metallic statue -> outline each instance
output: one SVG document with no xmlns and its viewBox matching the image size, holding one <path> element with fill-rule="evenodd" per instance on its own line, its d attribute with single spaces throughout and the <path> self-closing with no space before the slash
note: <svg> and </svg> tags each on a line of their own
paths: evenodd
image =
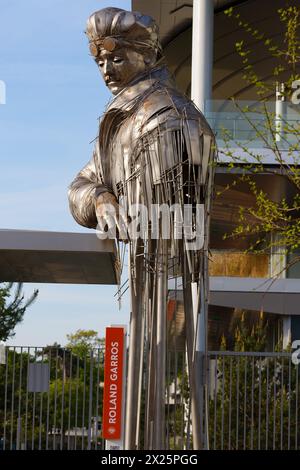
<svg viewBox="0 0 300 470">
<path fill-rule="evenodd" d="M 207 261 L 209 210 L 213 180 L 214 136 L 204 117 L 191 101 L 178 90 L 163 61 L 157 26 L 151 17 L 117 8 L 106 8 L 94 13 L 88 20 L 86 32 L 89 40 L 90 51 L 106 84 L 115 97 L 108 105 L 100 124 L 99 134 L 91 160 L 78 174 L 69 189 L 70 209 L 75 220 L 84 227 L 95 228 L 99 225 L 104 232 L 117 223 L 116 238 L 128 242 L 130 270 L 131 313 L 126 418 L 126 448 L 135 448 L 138 442 L 141 384 L 146 382 L 145 427 L 145 449 L 164 449 L 165 430 L 166 312 L 168 292 L 168 281 L 172 278 L 182 286 L 184 303 L 188 364 L 191 390 L 193 441 L 195 449 L 201 447 L 203 435 L 201 409 L 203 405 L 198 393 L 201 388 L 199 366 L 206 347 L 197 347 L 200 323 L 205 321 L 207 300 Z M 135 231 L 125 229 L 136 219 L 140 222 L 134 225 Z M 189 213 L 187 223 L 184 217 L 184 213 Z M 175 209 L 163 213 L 166 207 Z M 199 225 L 199 213 L 203 227 Z"/>
</svg>

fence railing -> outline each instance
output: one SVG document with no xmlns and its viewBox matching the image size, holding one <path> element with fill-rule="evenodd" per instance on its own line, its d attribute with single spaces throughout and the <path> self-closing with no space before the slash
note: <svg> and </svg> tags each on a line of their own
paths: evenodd
<svg viewBox="0 0 300 470">
<path fill-rule="evenodd" d="M 208 413 L 209 445 L 211 449 L 274 449 L 282 450 L 299 449 L 299 438 L 299 367 L 292 363 L 290 353 L 218 352 L 209 352 L 208 358 L 209 370 L 208 405 Z"/>
<path fill-rule="evenodd" d="M 103 442 L 100 436 L 102 409 L 102 393 L 104 354 L 102 349 L 95 349 L 76 355 L 67 349 L 50 347 L 6 347 L 0 366 L 0 449 L 22 450 L 51 449 L 103 449 Z"/>
<path fill-rule="evenodd" d="M 204 431 L 206 435 L 207 448 L 219 450 L 231 449 L 260 450 L 266 449 L 283 450 L 298 449 L 300 445 L 299 436 L 300 432 L 299 373 L 299 367 L 292 363 L 290 353 L 210 351 L 207 357 L 207 384 L 206 403 L 204 412 L 205 422 Z M 170 393 L 167 388 L 167 411 L 171 407 L 173 413 L 166 412 L 167 422 L 168 449 L 185 449 L 192 448 L 191 429 L 189 414 L 189 397 L 185 362 L 180 353 L 173 353 L 172 361 L 183 366 L 178 374 L 169 366 L 169 371 L 173 372 L 173 380 L 169 381 Z M 171 406 L 172 391 L 176 398 L 176 405 Z"/>
<path fill-rule="evenodd" d="M 287 101 L 283 103 L 282 114 L 276 115 L 276 101 L 261 102 L 238 100 L 234 102 L 231 100 L 211 100 L 206 102 L 206 110 L 205 115 L 214 132 L 215 132 L 219 149 L 223 148 L 225 141 L 230 144 L 230 148 L 238 147 L 240 148 L 242 144 L 251 149 L 264 147 L 274 145 L 274 135 L 278 132 L 278 128 L 282 129 L 281 137 L 276 143 L 277 147 L 281 150 L 289 149 L 293 144 L 299 143 L 299 109 L 294 105 Z"/>
<path fill-rule="evenodd" d="M 4 356 L 0 357 L 0 449 L 8 450 L 55 449 L 67 450 L 104 449 L 104 442 L 101 437 L 101 426 L 103 391 L 104 349 L 84 351 L 77 355 L 66 349 L 51 347 L 6 347 Z M 207 397 L 205 410 L 207 441 L 207 447 L 211 449 L 300 449 L 300 438 L 299 367 L 292 363 L 290 353 L 209 351 L 207 358 Z M 167 362 L 166 393 L 166 448 L 171 450 L 192 449 L 189 397 L 186 356 L 184 351 L 168 352 Z M 146 429 L 143 420 L 144 413 L 141 413 L 140 429 Z M 140 448 L 144 447 L 142 434 Z"/>
</svg>

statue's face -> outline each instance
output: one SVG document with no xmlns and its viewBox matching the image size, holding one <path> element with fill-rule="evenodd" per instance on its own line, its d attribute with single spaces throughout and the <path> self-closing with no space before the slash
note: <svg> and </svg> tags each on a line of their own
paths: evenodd
<svg viewBox="0 0 300 470">
<path fill-rule="evenodd" d="M 122 48 L 111 52 L 104 49 L 102 50 L 96 60 L 101 74 L 106 84 L 112 93 L 115 95 L 125 87 L 139 74 L 146 70 L 147 66 L 145 63 L 143 55 L 129 48 Z"/>
</svg>

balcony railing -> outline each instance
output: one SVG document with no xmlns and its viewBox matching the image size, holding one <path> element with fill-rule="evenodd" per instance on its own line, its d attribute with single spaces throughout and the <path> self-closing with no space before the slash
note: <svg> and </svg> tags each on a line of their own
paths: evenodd
<svg viewBox="0 0 300 470">
<path fill-rule="evenodd" d="M 285 151 L 292 150 L 299 151 L 300 145 L 300 105 L 294 105 L 289 102 L 281 103 L 280 110 L 274 101 L 263 103 L 251 101 L 236 101 L 214 100 L 207 102 L 205 115 L 216 135 L 219 148 L 223 148 L 227 145 L 231 148 L 239 148 L 246 147 L 250 149 L 263 149 L 270 150 L 276 145 L 279 150 Z"/>
</svg>

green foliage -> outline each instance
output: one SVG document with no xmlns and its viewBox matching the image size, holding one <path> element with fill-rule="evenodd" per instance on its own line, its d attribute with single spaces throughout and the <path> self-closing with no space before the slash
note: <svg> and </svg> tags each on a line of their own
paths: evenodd
<svg viewBox="0 0 300 470">
<path fill-rule="evenodd" d="M 223 238 L 248 238 L 250 245 L 248 250 L 255 253 L 268 252 L 274 247 L 284 248 L 286 254 L 299 250 L 300 230 L 300 128 L 299 121 L 291 121 L 282 116 L 275 115 L 270 103 L 265 101 L 263 97 L 273 95 L 275 99 L 275 87 L 278 80 L 286 79 L 281 94 L 288 96 L 293 90 L 291 86 L 292 82 L 299 78 L 300 41 L 299 37 L 300 19 L 300 8 L 294 4 L 278 10 L 278 24 L 283 26 L 284 43 L 279 45 L 271 38 L 248 23 L 234 7 L 225 11 L 225 15 L 233 19 L 242 31 L 249 36 L 249 42 L 244 39 L 238 40 L 235 45 L 237 53 L 241 58 L 244 68 L 243 79 L 254 87 L 260 100 L 256 107 L 242 107 L 232 98 L 240 119 L 249 129 L 247 140 L 238 140 L 229 129 L 223 129 L 221 137 L 224 144 L 220 153 L 229 158 L 228 172 L 236 171 L 237 177 L 222 191 L 216 196 L 221 198 L 225 191 L 235 186 L 238 190 L 239 185 L 247 185 L 254 204 L 247 206 L 239 207 L 239 214 L 235 227 L 230 234 L 226 234 Z M 276 199 L 269 191 L 265 191 L 257 182 L 256 175 L 261 174 L 273 176 L 275 173 L 281 177 L 284 184 L 288 184 L 291 190 L 289 199 Z M 255 52 L 249 44 L 258 43 L 275 59 L 275 66 L 270 70 L 268 83 L 255 71 Z M 264 164 L 265 158 L 262 152 L 254 149 L 253 142 L 260 142 L 260 149 L 267 149 L 277 166 L 275 171 Z M 293 264 L 300 259 L 295 258 Z M 276 234 L 276 239 L 271 235 Z"/>
<path fill-rule="evenodd" d="M 211 449 L 284 449 L 299 447 L 299 438 L 297 434 L 297 425 L 295 413 L 299 414 L 300 406 L 297 399 L 298 378 L 299 370 L 291 362 L 289 357 L 277 356 L 252 356 L 243 355 L 235 356 L 220 356 L 217 360 L 218 379 L 214 385 L 209 402 L 209 432 Z M 236 330 L 234 348 L 235 352 L 254 351 L 263 351 L 266 346 L 266 336 L 267 324 L 261 315 L 254 326 L 248 327 L 244 317 Z M 224 339 L 222 348 L 225 349 Z"/>
<path fill-rule="evenodd" d="M 35 290 L 31 297 L 28 300 L 24 301 L 24 296 L 22 292 L 22 284 L 20 283 L 17 284 L 16 289 L 14 293 L 12 293 L 13 283 L 6 284 L 0 285 L 0 340 L 5 341 L 9 338 L 14 336 L 15 333 L 13 331 L 17 324 L 22 321 L 26 310 L 35 300 L 38 294 L 38 290 Z"/>
<path fill-rule="evenodd" d="M 101 350 L 88 351 L 87 355 L 83 358 L 72 354 L 72 352 L 62 348 L 50 346 L 41 350 L 29 350 L 25 348 L 21 351 L 6 348 L 6 365 L 0 365 L 0 438 L 5 437 L 6 448 L 16 447 L 18 419 L 20 416 L 21 430 L 20 443 L 26 443 L 27 449 L 46 448 L 66 448 L 68 443 L 67 429 L 77 430 L 77 448 L 86 447 L 87 443 L 87 437 L 82 435 L 83 428 L 88 429 L 91 425 L 89 418 L 90 406 L 93 417 L 97 417 L 100 423 L 102 416 L 102 394 L 101 385 L 104 379 L 103 354 Z M 34 393 L 27 390 L 29 363 L 40 363 L 49 364 L 50 373 L 49 392 L 38 392 Z"/>
<path fill-rule="evenodd" d="M 255 240 L 255 244 L 249 247 L 252 252 L 268 251 L 272 246 L 285 247 L 286 252 L 293 252 L 299 248 L 300 232 L 300 160 L 300 123 L 289 123 L 283 119 L 284 127 L 284 148 L 276 140 L 276 120 L 274 114 L 270 112 L 265 104 L 255 109 L 256 116 L 260 116 L 260 125 L 257 124 L 257 117 L 253 121 L 247 111 L 240 108 L 237 102 L 236 107 L 240 111 L 242 119 L 248 122 L 249 126 L 253 130 L 254 139 L 260 141 L 262 147 L 268 148 L 278 166 L 276 172 L 288 183 L 292 190 L 288 201 L 284 198 L 280 200 L 273 198 L 256 183 L 255 176 L 260 173 L 267 175 L 274 176 L 274 170 L 266 167 L 263 163 L 263 155 L 250 149 L 251 142 L 235 142 L 236 150 L 235 155 L 232 150 L 232 137 L 224 130 L 223 137 L 224 146 L 221 153 L 232 159 L 228 167 L 229 172 L 234 168 L 240 167 L 240 174 L 216 196 L 220 197 L 226 191 L 234 186 L 238 188 L 239 184 L 247 184 L 249 192 L 255 201 L 254 205 L 239 208 L 239 217 L 236 225 L 231 234 L 227 234 L 224 238 L 251 237 Z M 277 234 L 276 244 L 271 236 L 273 232 Z M 244 157 L 239 157 L 239 149 L 243 150 Z"/>
<path fill-rule="evenodd" d="M 287 62 L 292 65 L 293 71 L 295 71 L 296 65 L 299 60 L 300 54 L 299 32 L 300 22 L 300 12 L 299 8 L 294 5 L 284 8 L 278 10 L 281 22 L 285 25 L 285 38 L 286 50 L 281 52 L 282 55 L 286 55 Z"/>
<path fill-rule="evenodd" d="M 66 348 L 72 351 L 72 353 L 80 357 L 85 357 L 91 349 L 99 347 L 104 344 L 104 339 L 100 339 L 97 332 L 93 330 L 84 330 L 79 329 L 75 333 L 67 335 L 68 342 Z"/>
<path fill-rule="evenodd" d="M 250 326 L 246 318 L 245 312 L 243 312 L 241 318 L 237 324 L 235 329 L 234 338 L 234 351 L 239 352 L 258 352 L 265 351 L 267 346 L 267 338 L 268 322 L 265 320 L 265 316 L 262 312 L 258 314 L 258 317 L 254 324 Z M 226 344 L 225 337 L 223 336 L 220 349 L 222 351 L 226 351 Z"/>
<path fill-rule="evenodd" d="M 300 18 L 300 11 L 298 6 L 292 5 L 278 10 L 278 18 L 284 29 L 284 42 L 279 46 L 272 38 L 266 37 L 265 31 L 260 31 L 255 28 L 238 13 L 235 8 L 231 7 L 224 12 L 226 16 L 232 18 L 240 29 L 247 33 L 252 42 L 258 42 L 275 60 L 275 64 L 270 71 L 270 75 L 273 75 L 274 81 L 267 83 L 264 80 L 256 71 L 255 65 L 255 53 L 251 47 L 246 45 L 244 39 L 235 43 L 236 50 L 241 59 L 244 73 L 242 78 L 250 84 L 255 86 L 258 96 L 262 97 L 270 92 L 274 92 L 276 79 L 280 73 L 285 72 L 290 75 L 286 83 L 287 90 L 291 90 L 291 83 L 298 78 L 296 67 L 300 56 L 300 42 L 299 38 Z"/>
</svg>

